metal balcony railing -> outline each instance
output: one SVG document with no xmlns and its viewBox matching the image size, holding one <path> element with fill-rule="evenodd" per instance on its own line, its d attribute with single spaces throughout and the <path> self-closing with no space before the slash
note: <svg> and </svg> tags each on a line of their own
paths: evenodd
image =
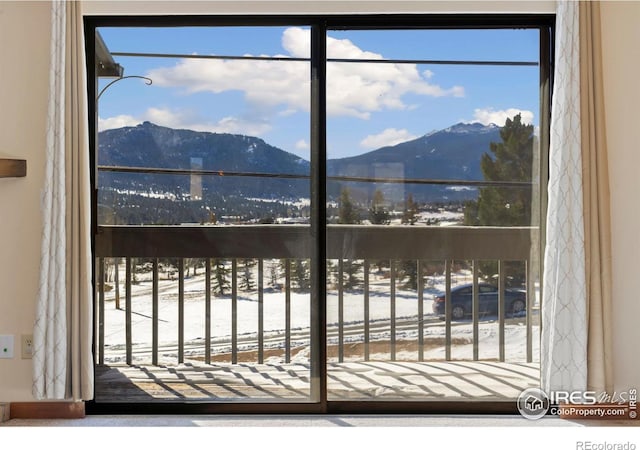
<svg viewBox="0 0 640 450">
<path fill-rule="evenodd" d="M 498 302 L 498 360 L 505 361 L 505 325 L 507 312 L 504 307 L 505 263 L 519 260 L 525 269 L 526 309 L 526 362 L 533 362 L 533 322 L 536 294 L 538 229 L 528 227 L 445 227 L 328 225 L 326 259 L 337 263 L 337 323 L 327 324 L 327 338 L 337 342 L 339 361 L 343 361 L 345 344 L 350 325 L 344 321 L 344 268 L 347 261 L 362 261 L 363 328 L 362 335 L 365 361 L 371 356 L 369 346 L 382 329 L 390 336 L 390 360 L 396 359 L 397 331 L 404 327 L 415 327 L 417 331 L 418 360 L 423 362 L 426 317 L 432 312 L 424 309 L 424 280 L 422 266 L 426 261 L 441 261 L 444 267 L 445 287 L 444 341 L 446 361 L 452 359 L 452 265 L 454 261 L 470 261 L 473 288 L 473 309 L 471 313 L 473 360 L 479 360 L 479 325 L 482 319 L 479 303 L 479 267 L 481 261 L 492 261 L 497 264 Z M 310 260 L 312 240 L 310 227 L 302 225 L 246 225 L 238 226 L 107 226 L 98 228 L 95 245 L 96 267 L 97 333 L 96 352 L 98 364 L 105 364 L 105 261 L 120 260 L 125 267 L 124 298 L 126 363 L 132 365 L 132 306 L 133 260 L 139 258 L 150 261 L 152 305 L 151 363 L 156 366 L 161 348 L 159 341 L 159 305 L 161 300 L 159 259 L 166 258 L 176 259 L 177 299 L 177 363 L 183 363 L 185 356 L 185 260 L 190 257 L 203 259 L 206 281 L 204 303 L 204 363 L 211 364 L 213 350 L 220 347 L 220 342 L 212 340 L 211 330 L 212 318 L 212 258 L 231 261 L 231 296 L 230 335 L 224 345 L 229 348 L 231 364 L 237 363 L 241 344 L 245 338 L 238 333 L 238 261 L 248 259 L 257 261 L 258 321 L 254 344 L 256 348 L 256 363 L 263 363 L 269 334 L 265 332 L 264 289 L 266 276 L 263 261 L 277 259 L 291 261 Z M 397 261 L 414 261 L 417 271 L 417 316 L 413 318 L 397 317 L 396 294 Z M 370 285 L 371 265 L 381 260 L 388 261 L 389 286 L 388 297 L 390 321 L 383 323 L 374 322 L 370 316 Z M 286 362 L 290 362 L 293 343 L 311 339 L 309 330 L 293 329 L 291 323 L 292 264 L 285 264 L 284 282 L 285 308 L 284 353 Z"/>
</svg>

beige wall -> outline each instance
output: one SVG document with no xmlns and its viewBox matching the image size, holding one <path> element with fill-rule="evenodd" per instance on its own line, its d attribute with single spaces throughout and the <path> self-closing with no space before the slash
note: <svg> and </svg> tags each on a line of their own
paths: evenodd
<svg viewBox="0 0 640 450">
<path fill-rule="evenodd" d="M 27 159 L 27 178 L 0 179 L 0 334 L 16 334 L 15 350 L 17 354 L 13 359 L 0 359 L 0 401 L 31 400 L 31 360 L 21 360 L 19 338 L 21 334 L 32 333 L 38 280 L 41 231 L 40 200 L 44 168 L 45 128 L 47 109 L 49 52 L 49 4 L 45 2 L 12 2 L 0 1 L 0 157 Z"/>
<path fill-rule="evenodd" d="M 85 14 L 92 15 L 127 14 L 147 14 L 151 11 L 157 14 L 281 14 L 317 14 L 404 13 L 428 12 L 437 13 L 481 12 L 490 13 L 495 12 L 554 13 L 556 3 L 552 0 L 515 1 L 439 0 L 395 0 L 391 1 L 377 0 L 326 0 L 304 1 L 278 0 L 252 0 L 176 1 L 152 1 L 141 0 L 124 2 L 91 0 L 85 4 Z"/>
<path fill-rule="evenodd" d="M 40 195 L 44 170 L 45 122 L 47 105 L 49 49 L 49 3 L 0 1 L 0 156 L 28 159 L 28 173 L 25 179 L 0 179 L 0 334 L 14 334 L 17 338 L 15 359 L 0 359 L 0 401 L 31 401 L 31 361 L 19 358 L 19 335 L 32 332 L 38 280 L 40 232 Z M 640 189 L 640 178 L 637 173 L 640 161 L 636 135 L 638 128 L 634 107 L 640 104 L 640 90 L 637 84 L 640 62 L 639 46 L 640 38 L 640 2 L 604 2 L 603 7 L 603 22 L 607 119 L 610 159 L 613 226 L 615 350 L 615 387 L 619 390 L 640 385 L 640 362 L 636 348 L 640 339 L 640 279 L 637 262 L 640 251 L 640 209 L 637 200 Z M 430 2 L 414 2 L 425 7 Z M 246 2 L 220 2 L 239 5 Z M 100 12 L 97 3 L 92 11 Z M 264 5 L 268 2 L 255 2 Z"/>
<path fill-rule="evenodd" d="M 640 177 L 637 172 L 640 167 L 640 153 L 638 117 L 636 109 L 640 103 L 640 26 L 640 2 L 607 2 L 602 3 L 603 58 L 604 68 L 606 118 L 611 184 L 613 248 L 614 353 L 615 389 L 625 390 L 631 387 L 640 388 L 640 359 L 637 354 L 640 341 L 640 219 Z"/>
</svg>

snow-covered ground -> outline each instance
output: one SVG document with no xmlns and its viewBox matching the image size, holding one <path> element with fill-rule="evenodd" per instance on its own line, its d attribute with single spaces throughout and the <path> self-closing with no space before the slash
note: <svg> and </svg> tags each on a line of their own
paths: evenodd
<svg viewBox="0 0 640 450">
<path fill-rule="evenodd" d="M 186 359 L 204 356 L 205 320 L 205 288 L 204 271 L 200 269 L 198 275 L 185 279 L 184 312 L 184 337 Z M 137 363 L 149 360 L 152 335 L 152 288 L 149 273 L 137 275 L 139 282 L 132 286 L 132 336 L 134 359 Z M 160 276 L 158 316 L 160 359 L 167 364 L 177 363 L 178 321 L 178 280 L 169 280 L 166 273 Z M 445 356 L 444 338 L 445 334 L 444 321 L 432 313 L 433 295 L 444 290 L 444 276 L 425 276 L 424 311 L 425 360 L 442 360 Z M 115 308 L 115 290 L 106 292 L 104 325 L 105 329 L 105 360 L 112 363 L 124 361 L 125 351 L 125 311 L 124 282 L 120 282 L 120 309 Z M 391 315 L 389 278 L 373 273 L 370 280 L 369 317 L 371 340 L 385 342 L 391 338 L 389 323 Z M 286 313 L 285 292 L 268 286 L 263 292 L 265 348 L 284 348 L 285 320 Z M 239 289 L 237 303 L 237 327 L 239 351 L 256 350 L 259 312 L 258 294 L 256 290 L 246 292 Z M 292 347 L 298 348 L 292 355 L 301 362 L 309 357 L 310 294 L 291 291 L 291 315 Z M 211 294 L 211 321 L 212 353 L 229 353 L 232 329 L 232 303 L 230 295 L 219 296 Z M 403 290 L 398 282 L 396 293 L 395 315 L 397 323 L 396 338 L 398 342 L 417 341 L 418 300 L 416 291 Z M 360 289 L 344 292 L 343 322 L 345 327 L 345 343 L 354 344 L 364 342 L 364 292 Z M 505 352 L 507 362 L 526 362 L 526 317 L 508 318 L 505 327 Z M 479 359 L 498 359 L 499 324 L 495 317 L 485 317 L 478 325 Z M 473 359 L 473 327 L 470 320 L 452 323 L 452 358 L 457 359 Z M 337 344 L 338 294 L 330 288 L 327 299 L 328 344 Z M 539 331 L 536 299 L 533 305 L 533 356 L 537 360 Z M 417 352 L 399 350 L 396 356 L 397 360 L 417 360 Z M 469 274 L 460 272 L 453 276 L 453 285 L 470 281 Z M 389 354 L 372 354 L 372 358 L 389 359 Z M 272 356 L 270 362 L 278 362 L 282 357 Z M 120 280 L 124 280 L 124 268 L 121 264 Z M 270 273 L 265 266 L 265 278 Z"/>
</svg>

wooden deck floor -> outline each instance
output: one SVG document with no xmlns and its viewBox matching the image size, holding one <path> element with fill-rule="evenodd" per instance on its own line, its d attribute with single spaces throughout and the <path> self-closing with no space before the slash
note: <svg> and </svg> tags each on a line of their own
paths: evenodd
<svg viewBox="0 0 640 450">
<path fill-rule="evenodd" d="M 310 370 L 307 364 L 207 364 L 191 362 L 183 364 L 168 366 L 134 365 L 105 365 L 96 367 L 95 402 L 207 401 L 212 402 L 241 401 L 308 401 L 310 390 Z M 328 400 L 504 400 L 515 399 L 524 389 L 539 386 L 539 363 L 522 363 L 451 361 L 413 362 L 368 361 L 370 362 L 328 363 Z"/>
</svg>

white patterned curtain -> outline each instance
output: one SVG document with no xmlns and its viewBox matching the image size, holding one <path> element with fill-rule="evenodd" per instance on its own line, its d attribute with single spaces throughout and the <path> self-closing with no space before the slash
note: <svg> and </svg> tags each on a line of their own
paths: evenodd
<svg viewBox="0 0 640 450">
<path fill-rule="evenodd" d="M 92 321 L 91 255 L 90 248 L 90 196 L 85 57 L 82 18 L 79 1 L 53 0 L 51 12 L 51 56 L 49 102 L 47 125 L 45 175 L 42 203 L 43 231 L 42 235 L 40 280 L 34 329 L 33 375 L 33 394 L 36 399 L 60 399 L 89 400 L 93 397 Z"/>
<path fill-rule="evenodd" d="M 585 390 L 587 385 L 587 323 L 582 176 L 581 136 L 579 3 L 574 1 L 559 1 L 557 5 L 556 24 L 556 45 L 549 159 L 548 210 L 546 225 L 546 241 L 543 284 L 541 346 L 541 387 L 546 392 L 561 390 Z"/>
</svg>

